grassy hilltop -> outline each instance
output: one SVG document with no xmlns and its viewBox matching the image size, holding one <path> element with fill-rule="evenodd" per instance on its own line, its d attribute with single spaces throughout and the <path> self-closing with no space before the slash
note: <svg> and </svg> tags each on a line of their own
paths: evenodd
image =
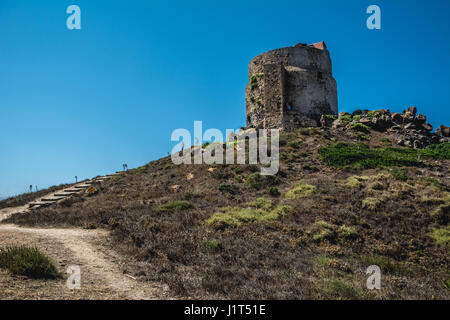
<svg viewBox="0 0 450 320">
<path fill-rule="evenodd" d="M 280 132 L 280 170 L 276 176 L 260 176 L 260 165 L 174 165 L 168 156 L 96 185 L 98 192 L 92 196 L 78 194 L 56 205 L 11 217 L 7 222 L 35 226 L 78 226 L 86 228 L 106 228 L 112 231 L 112 240 L 117 250 L 131 259 L 126 269 L 141 281 L 155 280 L 167 283 L 173 295 L 198 298 L 327 299 L 448 299 L 450 295 L 450 273 L 449 264 L 450 230 L 448 226 L 448 215 L 450 204 L 450 144 L 445 142 L 418 149 L 397 146 L 397 133 L 380 131 L 343 116 L 344 125 L 325 128 L 302 128 L 296 132 Z M 374 264 L 380 266 L 382 273 L 382 292 L 366 290 L 366 267 Z"/>
</svg>

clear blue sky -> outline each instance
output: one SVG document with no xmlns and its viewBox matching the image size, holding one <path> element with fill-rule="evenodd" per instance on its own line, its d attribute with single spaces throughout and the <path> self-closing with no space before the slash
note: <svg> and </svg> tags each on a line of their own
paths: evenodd
<svg viewBox="0 0 450 320">
<path fill-rule="evenodd" d="M 450 122 L 450 53 L 450 1 L 443 0 L 335 1 L 272 0 L 182 1 L 154 0 L 149 1 L 57 0 L 23 1 L 1 0 L 0 8 L 0 197 L 24 192 L 30 184 L 43 188 L 55 184 L 73 181 L 75 175 L 82 179 L 119 170 L 124 162 L 131 168 L 166 155 L 174 145 L 170 140 L 171 132 L 177 128 L 192 129 L 194 120 L 202 120 L 204 128 L 232 129 L 245 125 L 245 86 L 247 82 L 248 62 L 255 56 L 265 51 L 302 42 L 310 43 L 325 40 L 331 53 L 338 89 L 339 111 L 351 111 L 357 108 L 390 108 L 395 112 L 415 104 L 435 127 Z M 366 8 L 372 4 L 380 5 L 382 13 L 382 30 L 366 29 Z M 82 30 L 67 30 L 66 25 L 66 8 L 73 3 L 81 7 Z"/>
</svg>

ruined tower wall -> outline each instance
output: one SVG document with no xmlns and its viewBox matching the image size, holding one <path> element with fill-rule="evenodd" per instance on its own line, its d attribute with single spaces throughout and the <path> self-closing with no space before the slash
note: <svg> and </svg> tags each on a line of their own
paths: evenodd
<svg viewBox="0 0 450 320">
<path fill-rule="evenodd" d="M 337 93 L 336 82 L 332 75 L 331 59 L 324 43 L 320 43 L 314 47 L 300 46 L 276 49 L 262 54 L 254 58 L 249 65 L 249 84 L 246 89 L 247 127 L 264 128 L 276 128 L 293 129 L 301 127 L 318 125 L 316 124 L 322 114 L 337 114 Z"/>
<path fill-rule="evenodd" d="M 285 88 L 285 69 L 281 63 L 274 64 L 268 64 L 264 65 L 264 75 L 263 79 L 264 85 L 264 113 L 273 115 L 270 117 L 264 117 L 264 127 L 270 127 L 274 128 L 282 126 L 283 116 L 283 107 L 285 104 L 285 95 L 286 97 Z"/>
</svg>

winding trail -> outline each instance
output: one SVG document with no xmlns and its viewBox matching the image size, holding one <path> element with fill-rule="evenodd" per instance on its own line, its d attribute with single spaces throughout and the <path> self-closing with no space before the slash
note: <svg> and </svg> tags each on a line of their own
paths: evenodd
<svg viewBox="0 0 450 320">
<path fill-rule="evenodd" d="M 142 300 L 147 299 L 167 299 L 167 286 L 161 284 L 142 281 L 124 273 L 121 267 L 124 263 L 124 259 L 113 250 L 107 244 L 110 239 L 109 231 L 100 229 L 89 230 L 76 228 L 32 228 L 22 227 L 10 224 L 0 224 L 0 246 L 11 245 L 11 241 L 18 244 L 25 244 L 31 246 L 37 245 L 39 248 L 43 247 L 48 255 L 62 266 L 71 265 L 80 265 L 83 287 L 83 275 L 88 275 L 89 280 L 86 284 L 102 292 L 107 292 L 106 296 L 101 296 L 100 298 L 110 298 Z M 0 222 L 14 214 L 31 210 L 28 205 L 0 210 Z M 45 198 L 52 197 L 57 191 L 44 197 Z"/>
</svg>

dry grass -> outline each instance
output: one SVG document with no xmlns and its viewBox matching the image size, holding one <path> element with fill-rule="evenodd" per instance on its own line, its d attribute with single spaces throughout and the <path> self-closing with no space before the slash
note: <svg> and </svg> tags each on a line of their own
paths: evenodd
<svg viewBox="0 0 450 320">
<path fill-rule="evenodd" d="M 30 214 L 19 214 L 6 221 L 29 225 L 66 225 L 102 227 L 111 229 L 116 248 L 125 255 L 130 255 L 140 260 L 140 264 L 129 264 L 126 269 L 145 274 L 146 280 L 156 280 L 168 284 L 173 295 L 209 298 L 254 299 L 373 299 L 365 288 L 367 262 L 373 262 L 360 257 L 376 257 L 382 262 L 384 257 L 392 265 L 406 266 L 412 272 L 391 274 L 383 278 L 383 297 L 389 299 L 448 299 L 450 293 L 441 284 L 448 280 L 449 259 L 441 244 L 446 233 L 442 231 L 430 235 L 432 228 L 442 230 L 443 226 L 430 213 L 438 207 L 434 202 L 420 202 L 425 188 L 445 188 L 450 182 L 442 178 L 427 182 L 423 177 L 432 176 L 437 172 L 444 177 L 449 177 L 449 160 L 424 160 L 420 172 L 414 167 L 406 167 L 394 178 L 383 169 L 333 168 L 326 165 L 318 154 L 318 148 L 332 144 L 331 138 L 337 141 L 354 141 L 353 135 L 344 131 L 331 132 L 314 129 L 307 129 L 280 134 L 281 152 L 287 156 L 281 163 L 280 172 L 270 179 L 260 178 L 258 166 L 217 165 L 211 173 L 207 165 L 172 165 L 170 158 L 163 158 L 116 179 L 94 186 L 100 191 L 93 197 L 78 196 L 69 202 L 37 210 Z M 317 267 L 317 256 L 329 256 L 334 262 L 329 265 L 346 267 Z M 270 197 L 266 188 L 274 185 L 283 196 L 278 198 Z M 381 140 L 377 133 L 371 133 L 371 139 Z M 408 188 L 404 188 L 404 176 L 408 176 Z M 187 173 L 191 173 L 195 178 L 186 179 Z M 233 191 L 223 185 L 233 185 Z M 180 186 L 175 191 L 173 185 Z"/>
</svg>

